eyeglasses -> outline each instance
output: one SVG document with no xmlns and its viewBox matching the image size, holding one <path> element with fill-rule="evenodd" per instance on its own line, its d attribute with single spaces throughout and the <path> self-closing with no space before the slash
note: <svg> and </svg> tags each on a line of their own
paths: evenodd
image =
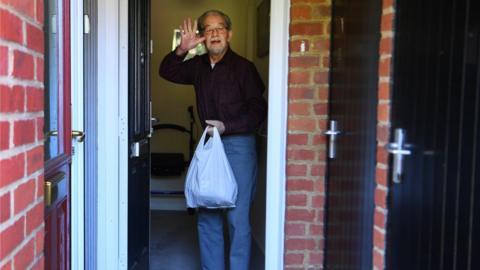
<svg viewBox="0 0 480 270">
<path fill-rule="evenodd" d="M 215 32 L 220 33 L 218 34 L 222 34 L 225 33 L 227 29 L 223 26 L 217 26 L 219 27 L 212 28 L 208 28 L 204 30 L 204 34 L 207 35 L 211 35 Z"/>
</svg>

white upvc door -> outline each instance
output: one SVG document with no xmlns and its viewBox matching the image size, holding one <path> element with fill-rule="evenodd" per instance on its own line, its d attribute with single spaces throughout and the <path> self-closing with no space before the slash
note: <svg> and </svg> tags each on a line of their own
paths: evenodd
<svg viewBox="0 0 480 270">
<path fill-rule="evenodd" d="M 71 172 L 72 174 L 71 187 L 71 262 L 72 270 L 84 270 L 84 169 L 84 143 L 76 139 L 72 139 L 72 163 Z M 71 84 L 71 103 L 72 131 L 84 132 L 84 102 L 83 49 L 83 0 L 71 0 Z"/>
</svg>

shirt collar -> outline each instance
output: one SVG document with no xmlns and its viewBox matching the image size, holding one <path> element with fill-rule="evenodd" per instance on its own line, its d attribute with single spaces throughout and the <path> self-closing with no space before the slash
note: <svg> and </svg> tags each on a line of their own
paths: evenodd
<svg viewBox="0 0 480 270">
<path fill-rule="evenodd" d="M 216 65 L 224 63 L 228 63 L 229 62 L 231 58 L 234 53 L 231 49 L 229 45 L 225 54 L 221 60 L 214 65 Z M 210 62 L 208 52 L 203 55 L 202 56 L 203 61 L 209 65 L 210 65 Z"/>
</svg>

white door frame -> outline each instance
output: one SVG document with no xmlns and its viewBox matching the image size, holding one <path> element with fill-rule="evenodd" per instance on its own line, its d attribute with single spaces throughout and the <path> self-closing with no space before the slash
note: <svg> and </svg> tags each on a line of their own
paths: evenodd
<svg viewBox="0 0 480 270">
<path fill-rule="evenodd" d="M 84 174 L 84 144 L 72 139 L 72 148 L 74 152 L 72 153 L 71 174 L 71 209 L 70 213 L 71 217 L 71 265 L 73 270 L 77 270 L 84 269 Z M 84 131 L 84 100 L 83 51 L 83 0 L 71 0 L 71 11 L 70 11 L 71 25 L 71 110 L 72 130 Z"/>
<path fill-rule="evenodd" d="M 99 170 L 98 181 L 98 269 L 127 269 L 128 233 L 128 104 L 128 0 L 98 0 L 98 118 L 98 166 Z M 266 269 L 283 269 L 284 241 L 285 192 L 286 184 L 286 144 L 287 128 L 288 78 L 289 0 L 271 0 L 270 54 L 269 75 L 269 102 L 267 162 L 266 229 Z"/>
</svg>

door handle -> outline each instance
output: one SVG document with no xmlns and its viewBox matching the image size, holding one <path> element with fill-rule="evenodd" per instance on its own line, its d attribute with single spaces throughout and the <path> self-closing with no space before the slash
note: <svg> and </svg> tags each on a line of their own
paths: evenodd
<svg viewBox="0 0 480 270">
<path fill-rule="evenodd" d="M 395 183 L 401 183 L 402 178 L 403 174 L 403 164 L 404 156 L 411 155 L 411 150 L 407 149 L 412 147 L 410 145 L 405 143 L 406 139 L 406 130 L 399 128 L 395 129 L 394 142 L 389 143 L 385 146 L 388 152 L 393 155 L 393 164 L 392 177 L 393 177 L 392 181 Z"/>
<path fill-rule="evenodd" d="M 71 136 L 71 137 L 76 139 L 77 142 L 83 142 L 85 138 L 85 133 L 81 131 L 73 130 L 72 129 Z"/>
<path fill-rule="evenodd" d="M 330 158 L 332 159 L 336 157 L 336 137 L 341 133 L 338 129 L 338 122 L 335 120 L 330 120 L 329 125 L 329 130 L 323 133 L 328 136 L 329 140 L 328 154 L 328 158 Z"/>
<path fill-rule="evenodd" d="M 57 199 L 58 195 L 58 185 L 64 178 L 65 180 L 65 173 L 61 172 L 60 172 L 50 179 L 46 180 L 44 183 L 44 196 L 45 206 L 48 207 Z"/>
</svg>

